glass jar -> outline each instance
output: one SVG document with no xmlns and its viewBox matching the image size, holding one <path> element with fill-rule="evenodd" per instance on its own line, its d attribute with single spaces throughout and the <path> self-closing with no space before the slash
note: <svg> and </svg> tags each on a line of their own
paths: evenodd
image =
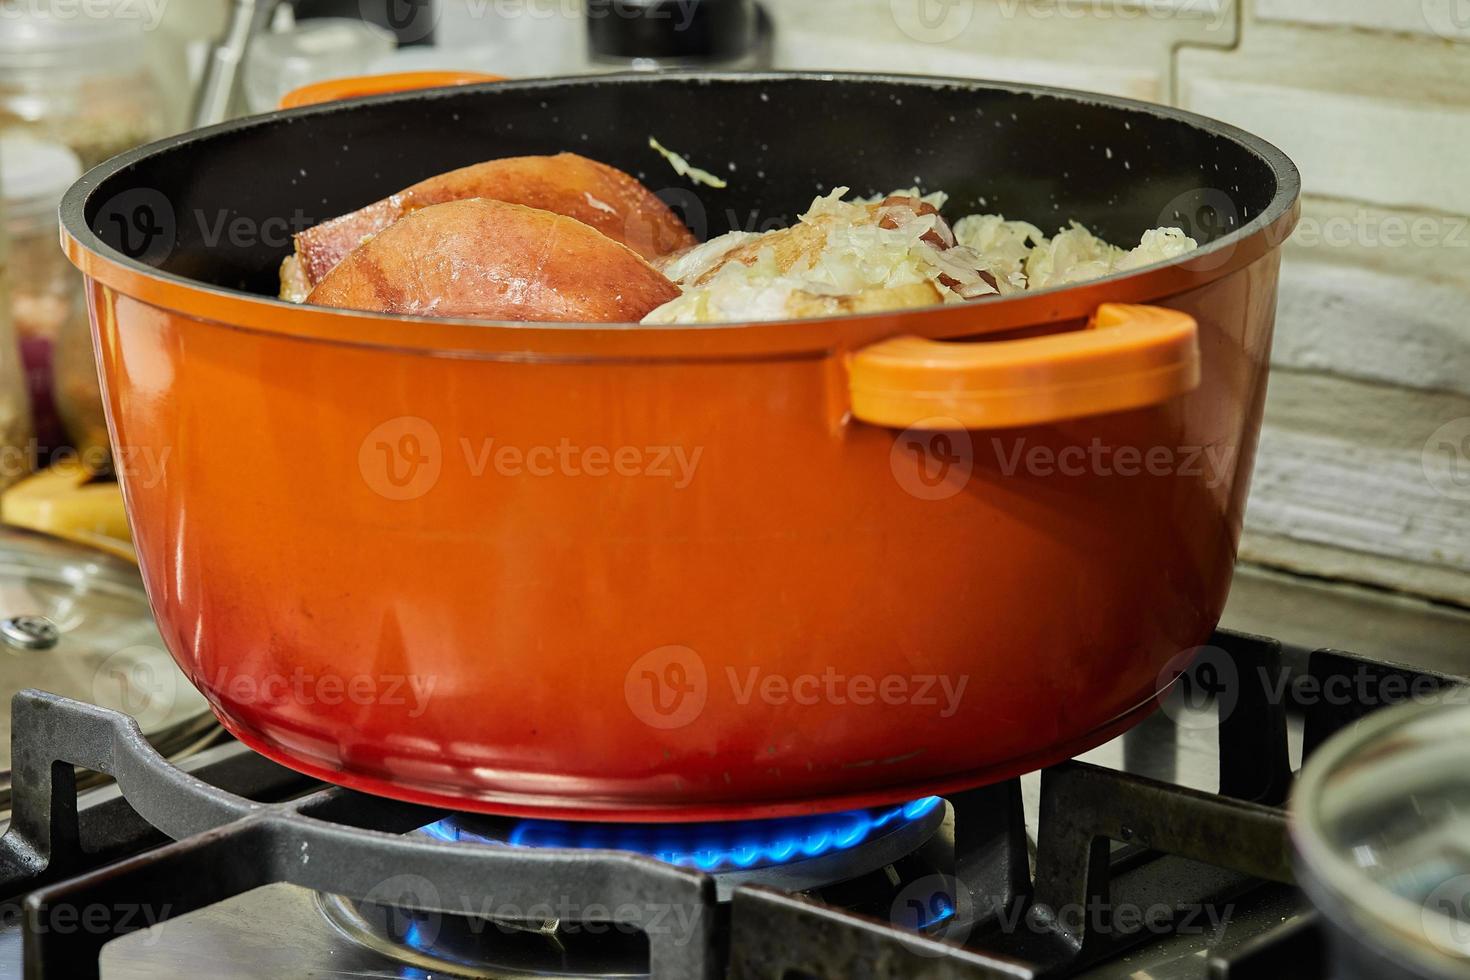
<svg viewBox="0 0 1470 980">
<path fill-rule="evenodd" d="M 147 4 L 120 3 L 108 14 L 106 5 L 89 5 L 104 12 L 103 16 L 87 16 L 77 11 L 47 13 L 33 5 L 9 10 L 0 19 L 0 128 L 22 127 L 39 138 L 59 141 L 75 151 L 85 170 L 121 152 L 164 135 L 168 115 L 167 104 L 149 67 Z"/>
<path fill-rule="evenodd" d="M 375 63 L 393 53 L 396 44 L 393 33 L 358 19 L 324 18 L 303 21 L 280 31 L 269 32 L 256 38 L 250 48 L 245 66 L 243 87 L 249 111 L 257 113 L 275 110 L 284 94 L 304 85 L 333 78 L 368 74 Z"/>
<path fill-rule="evenodd" d="M 24 369 L 39 460 L 43 464 L 69 441 L 59 412 L 60 392 L 54 388 L 54 354 L 62 344 L 81 335 L 88 359 L 91 353 L 81 279 L 60 249 L 57 210 L 64 191 L 80 176 L 81 167 L 76 155 L 62 144 L 16 134 L 0 137 L 0 190 L 9 245 L 9 310 Z M 90 382 L 83 397 L 97 402 L 95 368 L 89 367 Z"/>
<path fill-rule="evenodd" d="M 91 473 L 101 473 L 110 470 L 112 457 L 89 321 L 79 282 L 76 309 L 62 320 L 53 356 L 51 383 L 55 406 L 63 429 L 81 461 Z"/>
<path fill-rule="evenodd" d="M 7 242 L 3 222 L 0 222 L 0 490 L 5 490 L 30 472 L 33 465 L 33 443 L 25 378 L 21 365 L 19 346 L 12 327 L 8 298 L 10 277 Z"/>
<path fill-rule="evenodd" d="M 79 161 L 66 171 L 71 175 L 166 133 L 172 112 L 152 68 L 157 56 L 152 6 L 131 0 L 94 0 L 84 5 L 17 5 L 0 15 L 0 130 L 68 148 Z M 62 428 L 95 466 L 107 466 L 107 442 L 80 279 L 67 263 L 58 245 L 55 213 L 60 191 L 49 187 L 33 204 L 17 200 L 13 206 L 11 278 L 15 327 L 27 359 L 32 387 L 49 393 L 36 400 L 40 462 L 67 441 Z"/>
</svg>

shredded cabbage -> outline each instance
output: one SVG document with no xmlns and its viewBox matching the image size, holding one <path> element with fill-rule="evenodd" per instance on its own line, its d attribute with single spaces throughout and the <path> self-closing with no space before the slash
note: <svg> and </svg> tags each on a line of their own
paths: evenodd
<svg viewBox="0 0 1470 980">
<path fill-rule="evenodd" d="M 1021 221 L 1010 221 L 999 215 L 972 215 L 961 219 L 953 226 L 959 244 L 973 249 L 984 257 L 987 269 L 996 279 L 999 290 L 1002 295 L 1024 290 L 1029 286 L 1025 272 L 1025 260 L 1034 245 L 1047 241 L 1037 226 Z"/>
<path fill-rule="evenodd" d="M 921 214 L 910 202 L 883 203 L 893 197 L 916 199 L 939 210 L 948 198 L 941 191 L 922 196 L 917 187 L 874 198 L 846 200 L 850 188 L 840 187 L 816 198 L 794 226 L 761 234 L 732 232 L 666 260 L 661 269 L 684 293 L 648 315 L 644 323 L 687 323 L 785 319 L 835 309 L 847 312 L 950 303 L 1080 282 L 1175 258 L 1198 246 L 1178 228 L 1150 229 L 1132 251 L 1107 243 L 1076 222 L 1048 239 L 1036 225 L 988 214 L 966 216 L 950 228 L 938 214 Z"/>
<path fill-rule="evenodd" d="M 1119 249 L 1096 237 L 1080 224 L 1073 221 L 1069 227 L 1062 230 L 1052 239 L 1044 240 L 1032 249 L 1026 260 L 1025 267 L 1029 288 L 1037 289 L 1100 278 L 1110 274 L 1124 253 Z"/>
<path fill-rule="evenodd" d="M 1140 244 L 1121 259 L 1113 271 L 1126 271 L 1174 259 L 1197 248 L 1199 244 L 1177 227 L 1150 229 L 1142 235 Z"/>
<path fill-rule="evenodd" d="M 665 158 L 670 164 L 678 175 L 688 177 L 692 182 L 709 186 L 718 189 L 723 189 L 728 186 L 728 182 L 712 174 L 709 171 L 690 165 L 684 157 L 664 147 L 656 138 L 649 137 L 649 146 Z"/>
</svg>

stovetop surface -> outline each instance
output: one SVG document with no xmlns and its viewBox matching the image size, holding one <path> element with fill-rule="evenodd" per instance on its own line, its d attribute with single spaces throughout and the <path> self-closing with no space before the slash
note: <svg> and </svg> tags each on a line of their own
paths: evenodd
<svg viewBox="0 0 1470 980">
<path fill-rule="evenodd" d="M 414 965 L 351 939 L 328 920 L 314 891 L 278 882 L 112 941 L 102 952 L 102 976 L 111 980 L 168 980 L 206 976 L 220 980 L 274 980 L 278 978 L 398 978 L 420 980 L 436 977 L 512 976 L 504 973 L 448 970 Z M 1267 885 L 1234 900 L 1213 915 L 1202 913 L 1200 929 L 1169 934 L 1076 976 L 1100 980 L 1205 980 L 1209 956 L 1242 944 L 1301 915 L 1310 908 L 1295 888 Z M 1218 782 L 1218 729 L 1202 718 L 1192 718 L 1185 712 L 1179 725 L 1169 713 L 1154 714 L 1129 733 L 1081 757 L 1080 761 L 1213 793 Z M 22 976 L 22 942 L 19 922 L 10 922 L 0 930 L 0 977 Z M 1021 779 L 1029 842 L 1035 843 L 1040 809 L 1040 774 L 1032 774 Z M 236 742 L 210 749 L 180 767 L 192 771 L 249 751 Z M 1289 727 L 1293 761 L 1300 759 L 1301 728 L 1299 720 Z M 119 795 L 114 786 L 86 794 L 92 806 Z M 540 975 L 574 977 L 576 973 Z M 947 821 L 940 834 L 951 832 Z"/>
</svg>

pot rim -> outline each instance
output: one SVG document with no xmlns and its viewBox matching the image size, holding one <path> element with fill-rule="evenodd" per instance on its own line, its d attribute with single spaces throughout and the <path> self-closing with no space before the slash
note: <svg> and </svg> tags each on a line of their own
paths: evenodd
<svg viewBox="0 0 1470 980">
<path fill-rule="evenodd" d="M 730 357 L 756 359 L 848 349 L 902 332 L 941 340 L 1088 318 L 1101 302 L 1150 303 L 1214 282 L 1277 250 L 1294 229 L 1300 210 L 1301 177 L 1294 163 L 1274 145 L 1234 126 L 1183 110 L 1119 97 L 1059 88 L 937 76 L 848 72 L 740 72 L 674 71 L 654 74 L 637 72 L 484 83 L 371 96 L 256 115 L 180 134 L 130 150 L 95 167 L 69 188 L 60 206 L 62 245 L 71 261 L 90 279 L 135 300 L 222 326 L 304 340 L 440 355 L 501 359 L 605 360 L 610 357 Z M 901 311 L 814 319 L 658 326 L 596 323 L 531 323 L 393 315 L 310 306 L 205 283 L 157 269 L 106 245 L 84 220 L 89 201 L 105 182 L 147 158 L 221 135 L 271 124 L 284 117 L 303 120 L 368 104 L 464 96 L 465 92 L 579 86 L 733 83 L 754 85 L 792 80 L 889 84 L 931 89 L 950 88 L 999 91 L 1060 99 L 1180 122 L 1231 140 L 1262 160 L 1276 178 L 1276 191 L 1268 207 L 1235 231 L 1177 259 L 1083 283 L 1018 294 L 977 304 L 950 304 Z"/>
</svg>

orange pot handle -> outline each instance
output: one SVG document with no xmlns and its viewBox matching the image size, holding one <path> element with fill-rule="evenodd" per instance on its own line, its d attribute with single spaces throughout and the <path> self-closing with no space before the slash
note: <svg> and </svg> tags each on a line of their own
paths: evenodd
<svg viewBox="0 0 1470 980">
<path fill-rule="evenodd" d="M 431 88 L 506 80 L 503 76 L 467 71 L 418 71 L 338 78 L 305 85 L 288 93 L 280 100 L 279 109 L 290 109 L 353 98 Z"/>
<path fill-rule="evenodd" d="M 922 422 L 929 428 L 986 429 L 1043 424 L 1159 404 L 1194 390 L 1201 380 L 1197 322 L 1185 313 L 1155 306 L 1102 304 L 1084 330 L 1010 341 L 948 343 L 906 336 L 880 342 L 852 354 L 848 367 L 852 415 L 863 422 L 905 428 Z"/>
</svg>

